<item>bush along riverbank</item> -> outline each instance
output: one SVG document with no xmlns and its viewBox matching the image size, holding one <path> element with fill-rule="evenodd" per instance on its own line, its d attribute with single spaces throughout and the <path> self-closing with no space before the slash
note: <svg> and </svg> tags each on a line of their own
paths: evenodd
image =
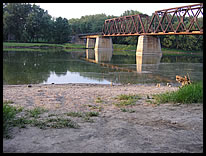
<svg viewBox="0 0 206 156">
<path fill-rule="evenodd" d="M 186 85 L 182 87 L 178 90 L 176 91 L 170 92 L 154 95 L 153 96 L 157 103 L 165 103 L 169 102 L 176 103 L 202 103 L 203 101 L 203 82 L 201 81 L 199 82 L 195 82 L 189 85 Z"/>
</svg>

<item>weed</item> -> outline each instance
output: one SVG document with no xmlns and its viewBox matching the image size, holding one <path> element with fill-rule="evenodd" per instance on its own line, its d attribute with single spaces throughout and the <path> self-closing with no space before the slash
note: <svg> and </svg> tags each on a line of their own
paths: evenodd
<svg viewBox="0 0 206 156">
<path fill-rule="evenodd" d="M 87 105 L 87 106 L 92 108 L 93 109 L 98 109 L 100 111 L 104 110 L 103 109 L 103 107 L 94 105 Z"/>
<path fill-rule="evenodd" d="M 11 101 L 4 101 L 3 104 L 3 136 L 8 138 L 9 136 L 8 132 L 9 128 L 11 128 L 15 123 L 16 114 L 21 113 L 19 112 L 23 111 L 23 107 L 15 107 L 8 104 L 14 103 Z"/>
<path fill-rule="evenodd" d="M 9 126 L 10 128 L 15 117 L 17 112 L 16 113 L 16 108 L 12 106 L 9 105 L 8 102 L 4 102 L 6 103 L 3 102 L 3 133 L 4 136 L 8 134 L 8 132 Z"/>
<path fill-rule="evenodd" d="M 66 116 L 77 117 L 82 117 L 84 115 L 80 112 L 69 112 L 64 114 L 68 115 Z"/>
<path fill-rule="evenodd" d="M 146 100 L 146 102 L 151 104 L 154 103 L 152 100 Z"/>
<path fill-rule="evenodd" d="M 130 95 L 120 94 L 122 95 L 118 95 L 116 98 L 116 99 L 121 100 L 129 100 L 134 99 L 137 100 L 141 98 L 137 95 L 136 95 L 128 94 Z"/>
<path fill-rule="evenodd" d="M 27 117 L 22 117 L 14 119 L 12 125 L 13 123 L 14 128 L 15 126 L 21 128 L 25 128 L 27 124 L 31 124 L 32 122 L 33 121 L 25 118 Z"/>
<path fill-rule="evenodd" d="M 59 114 L 52 114 L 54 113 L 50 114 L 49 113 L 48 117 L 57 116 Z"/>
<path fill-rule="evenodd" d="M 134 113 L 135 111 L 136 110 L 129 109 L 121 108 L 121 111 L 124 112 Z"/>
<path fill-rule="evenodd" d="M 12 103 L 7 101 L 8 102 L 4 102 L 3 106 L 4 120 L 3 125 L 4 137 L 8 138 L 10 137 L 8 134 L 8 130 L 10 127 L 14 127 L 25 128 L 27 124 L 28 125 L 29 125 L 37 127 L 41 129 L 52 128 L 62 128 L 66 127 L 75 128 L 79 128 L 79 125 L 75 122 L 70 119 L 61 117 L 51 118 L 49 118 L 49 117 L 53 117 L 59 115 L 57 114 L 49 114 L 48 117 L 48 118 L 40 118 L 40 116 L 39 115 L 43 113 L 49 111 L 45 109 L 40 107 L 37 107 L 33 109 L 29 110 L 25 110 L 24 116 L 18 117 L 15 115 L 23 110 L 22 106 L 21 108 L 17 108 L 13 106 L 8 105 L 8 103 Z M 99 112 L 83 112 L 85 113 L 79 112 L 69 112 L 67 113 L 63 113 L 67 116 L 76 117 L 82 117 L 84 121 L 91 122 L 94 120 L 89 117 L 94 117 L 99 115 Z"/>
<path fill-rule="evenodd" d="M 86 112 L 85 115 L 89 117 L 98 116 L 100 114 L 97 112 Z"/>
<path fill-rule="evenodd" d="M 102 103 L 104 101 L 99 97 L 94 101 L 97 103 Z"/>
<path fill-rule="evenodd" d="M 165 103 L 169 102 L 178 103 L 194 103 L 203 102 L 203 85 L 202 81 L 200 82 L 198 82 L 188 85 L 185 86 L 176 91 L 171 92 L 167 92 L 162 94 L 153 95 L 153 96 L 157 103 Z"/>
<path fill-rule="evenodd" d="M 122 107 L 122 106 L 135 105 L 137 100 L 141 99 L 140 98 L 140 97 L 136 95 L 132 95 L 130 94 L 128 95 L 122 94 L 118 96 L 114 99 L 117 99 L 121 101 L 119 103 L 115 103 L 115 106 Z"/>
<path fill-rule="evenodd" d="M 43 113 L 49 111 L 45 109 L 40 107 L 35 107 L 35 108 L 31 110 L 27 110 L 28 114 L 29 112 L 29 117 L 39 118 L 40 116 L 39 115 Z"/>
<path fill-rule="evenodd" d="M 48 127 L 55 128 L 62 128 L 66 127 L 75 128 L 79 128 L 79 125 L 70 119 L 64 118 L 58 118 L 54 119 L 48 119 L 46 122 Z M 48 124 L 49 122 L 50 124 L 51 125 Z"/>
</svg>

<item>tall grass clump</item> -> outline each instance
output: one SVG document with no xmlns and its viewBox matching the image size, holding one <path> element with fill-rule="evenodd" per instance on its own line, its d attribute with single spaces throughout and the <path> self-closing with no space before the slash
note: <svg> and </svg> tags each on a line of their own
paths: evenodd
<svg viewBox="0 0 206 156">
<path fill-rule="evenodd" d="M 157 103 L 165 103 L 169 102 L 178 103 L 199 103 L 203 102 L 203 82 L 201 81 L 199 82 L 195 82 L 189 85 L 184 86 L 176 91 L 164 93 L 162 94 L 153 95 L 153 96 Z"/>
<path fill-rule="evenodd" d="M 9 105 L 9 104 L 14 102 L 9 101 L 4 101 L 3 104 L 3 135 L 6 136 L 8 135 L 8 131 L 11 126 L 12 126 L 13 122 L 14 118 L 15 120 L 16 115 L 20 110 L 13 106 Z"/>
</svg>

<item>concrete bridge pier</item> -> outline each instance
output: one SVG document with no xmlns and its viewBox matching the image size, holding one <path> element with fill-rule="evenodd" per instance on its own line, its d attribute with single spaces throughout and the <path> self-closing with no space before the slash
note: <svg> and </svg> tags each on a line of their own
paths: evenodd
<svg viewBox="0 0 206 156">
<path fill-rule="evenodd" d="M 94 48 L 95 46 L 95 38 L 87 38 L 87 42 L 86 46 L 87 50 L 89 48 Z"/>
<path fill-rule="evenodd" d="M 157 55 L 155 54 L 160 55 L 162 55 L 160 40 L 158 37 L 149 36 L 145 35 L 140 36 L 138 38 L 138 42 L 136 51 L 136 55 L 143 55 L 148 54 L 155 55 L 153 54 Z"/>
<path fill-rule="evenodd" d="M 113 48 L 112 44 L 112 40 L 110 36 L 109 38 L 97 36 L 96 38 L 95 49 L 102 50 L 111 50 L 111 52 Z"/>
<path fill-rule="evenodd" d="M 112 40 L 111 38 L 107 38 L 98 36 L 96 37 L 95 50 L 94 48 L 95 52 L 95 60 L 98 62 L 109 62 L 111 60 L 112 56 L 113 47 L 112 44 Z"/>
<path fill-rule="evenodd" d="M 86 49 L 86 58 L 89 59 L 95 59 L 95 54 L 94 49 Z"/>
</svg>

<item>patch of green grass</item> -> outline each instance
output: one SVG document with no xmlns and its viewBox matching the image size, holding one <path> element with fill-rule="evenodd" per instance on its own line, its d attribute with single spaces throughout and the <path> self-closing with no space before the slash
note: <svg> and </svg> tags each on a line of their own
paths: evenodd
<svg viewBox="0 0 206 156">
<path fill-rule="evenodd" d="M 117 44 L 113 44 L 113 49 L 116 50 L 135 50 L 136 52 L 136 45 L 131 45 Z"/>
<path fill-rule="evenodd" d="M 8 104 L 14 103 L 11 101 L 4 101 L 3 104 L 3 136 L 5 137 L 9 137 L 8 132 L 9 128 L 11 128 L 12 127 L 17 113 L 21 112 L 23 109 L 22 107 L 20 108 L 15 107 Z"/>
<path fill-rule="evenodd" d="M 83 117 L 83 114 L 80 112 L 69 112 L 64 114 L 68 115 L 66 116 L 77 117 Z"/>
<path fill-rule="evenodd" d="M 63 128 L 67 127 L 74 128 L 79 128 L 79 125 L 75 122 L 70 119 L 64 118 L 58 118 L 60 117 L 53 119 L 48 119 L 45 121 L 45 125 L 48 127 L 55 128 Z"/>
<path fill-rule="evenodd" d="M 116 99 L 121 100 L 126 100 L 137 99 L 137 100 L 141 98 L 137 95 L 136 95 L 128 94 L 130 95 L 122 94 L 120 96 L 119 94 L 116 98 Z"/>
<path fill-rule="evenodd" d="M 131 105 L 135 105 L 135 104 L 137 100 L 141 99 L 140 96 L 136 95 L 129 94 L 129 95 L 122 94 L 118 96 L 114 99 L 117 99 L 121 101 L 119 103 L 115 103 L 115 105 L 119 107 Z"/>
<path fill-rule="evenodd" d="M 10 105 L 8 105 L 14 102 L 10 101 L 5 101 L 3 104 L 3 113 L 4 117 L 3 118 L 4 120 L 3 125 L 4 137 L 8 138 L 10 137 L 8 133 L 9 128 L 15 127 L 24 128 L 28 125 L 34 126 L 40 128 L 40 129 L 55 128 L 63 128 L 67 127 L 72 128 L 79 128 L 80 126 L 75 122 L 73 120 L 66 117 L 64 116 L 77 117 L 81 117 L 84 121 L 89 122 L 93 122 L 94 120 L 90 118 L 93 117 L 99 116 L 99 112 L 92 111 L 90 112 L 71 112 L 60 114 L 48 114 L 48 117 L 40 117 L 40 114 L 49 111 L 41 107 L 37 107 L 29 110 L 24 110 L 24 113 L 22 107 L 18 108 Z M 18 112 L 22 112 L 23 113 L 17 116 Z"/>
<path fill-rule="evenodd" d="M 203 51 L 193 51 L 178 49 L 165 48 L 161 48 L 162 51 L 165 52 L 174 52 L 187 53 L 200 53 Z"/>
<path fill-rule="evenodd" d="M 27 111 L 29 115 L 29 117 L 39 118 L 39 115 L 43 113 L 49 111 L 41 107 L 35 107 L 34 109 L 28 110 Z"/>
<path fill-rule="evenodd" d="M 19 118 L 15 118 L 13 121 L 12 126 L 22 128 L 26 128 L 27 123 L 28 124 L 31 124 L 32 122 L 32 120 L 28 119 L 25 117 L 21 117 Z"/>
<path fill-rule="evenodd" d="M 95 116 L 99 116 L 99 113 L 97 112 L 87 112 L 86 111 L 85 116 L 91 117 Z"/>
<path fill-rule="evenodd" d="M 100 97 L 96 97 L 98 98 L 94 101 L 97 103 L 102 103 L 103 101 Z"/>
<path fill-rule="evenodd" d="M 165 103 L 169 102 L 178 103 L 199 103 L 203 102 L 203 83 L 202 81 L 200 82 L 196 82 L 189 85 L 187 85 L 181 88 L 179 88 L 179 90 L 171 92 L 167 92 L 162 94 L 153 95 L 154 98 L 157 103 Z"/>
<path fill-rule="evenodd" d="M 121 108 L 120 110 L 123 112 L 135 113 L 134 112 L 136 111 L 132 109 Z"/>
<path fill-rule="evenodd" d="M 42 43 L 24 43 L 8 42 L 3 42 L 3 48 L 4 46 L 3 50 L 8 51 L 23 51 L 21 50 L 30 51 L 43 51 L 41 50 L 46 51 L 48 49 L 52 50 L 51 49 L 51 48 L 56 50 L 60 49 L 61 50 L 68 51 L 66 52 L 72 51 L 69 49 L 84 49 L 87 47 L 84 45 L 74 44 L 68 43 L 62 44 L 58 44 Z"/>
<path fill-rule="evenodd" d="M 89 104 L 84 106 L 87 106 L 93 109 L 98 109 L 100 111 L 104 110 L 103 109 L 103 107 L 101 106 L 92 105 Z"/>
</svg>

